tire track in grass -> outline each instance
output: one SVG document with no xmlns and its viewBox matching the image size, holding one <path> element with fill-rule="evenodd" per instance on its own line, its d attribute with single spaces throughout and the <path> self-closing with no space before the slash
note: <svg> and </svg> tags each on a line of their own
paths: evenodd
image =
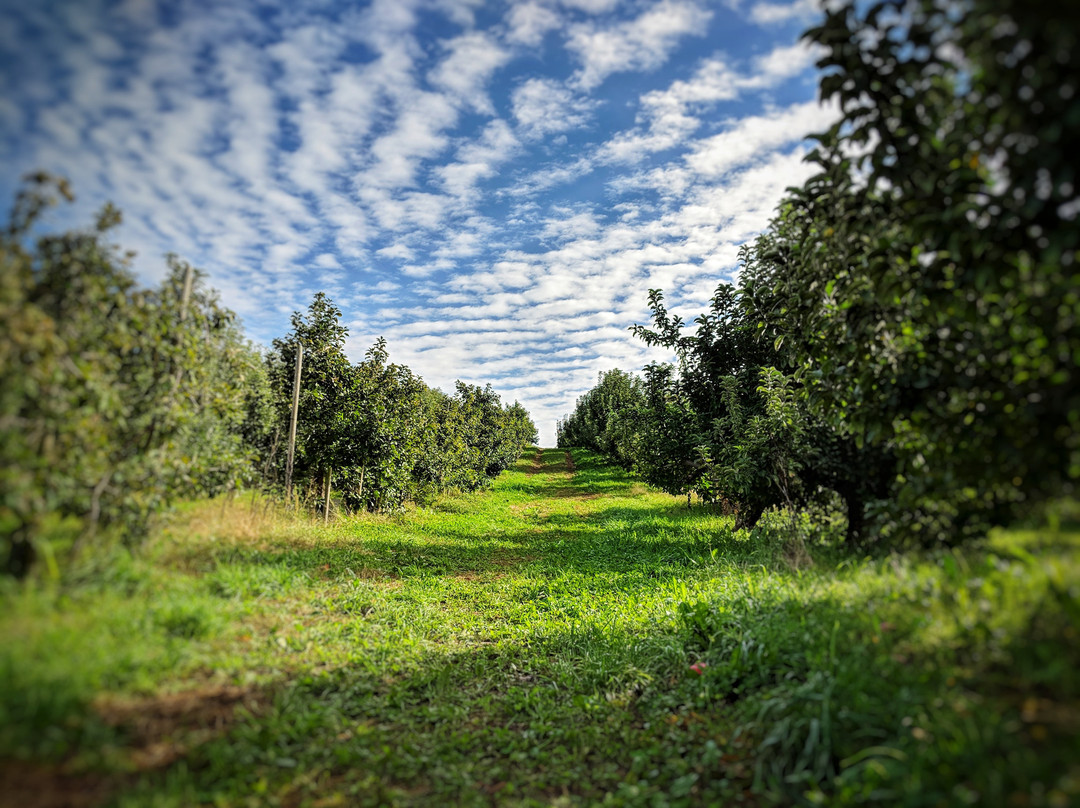
<svg viewBox="0 0 1080 808">
<path fill-rule="evenodd" d="M 544 468 L 543 459 L 543 449 L 538 446 L 529 466 L 525 470 L 525 474 L 532 475 L 542 472 Z"/>
</svg>

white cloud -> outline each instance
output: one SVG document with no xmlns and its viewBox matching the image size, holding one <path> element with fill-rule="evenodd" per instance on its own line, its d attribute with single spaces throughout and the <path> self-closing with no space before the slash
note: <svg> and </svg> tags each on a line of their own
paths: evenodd
<svg viewBox="0 0 1080 808">
<path fill-rule="evenodd" d="M 825 129 L 836 120 L 836 108 L 813 101 L 797 105 L 762 116 L 755 116 L 743 119 L 729 130 L 700 142 L 686 159 L 686 165 L 695 176 L 702 178 L 715 178 L 737 166 L 753 161 L 788 143 L 800 141 L 809 134 Z"/>
<path fill-rule="evenodd" d="M 597 102 L 577 95 L 559 81 L 545 78 L 531 78 L 519 85 L 512 93 L 513 115 L 525 137 L 533 139 L 581 127 L 586 124 Z"/>
<path fill-rule="evenodd" d="M 756 59 L 748 72 L 735 71 L 722 57 L 713 57 L 703 61 L 689 80 L 676 80 L 667 89 L 652 91 L 642 96 L 639 119 L 644 125 L 615 136 L 605 143 L 598 153 L 600 162 L 635 163 L 647 155 L 681 146 L 700 126 L 700 111 L 720 102 L 734 100 L 746 92 L 768 89 L 807 70 L 816 58 L 817 50 L 799 43 L 791 46 L 781 46 Z"/>
<path fill-rule="evenodd" d="M 485 244 L 483 234 L 474 231 L 462 230 L 455 233 L 447 240 L 442 243 L 432 254 L 438 259 L 455 259 L 471 257 L 480 253 Z"/>
<path fill-rule="evenodd" d="M 510 54 L 498 46 L 492 38 L 478 31 L 461 35 L 447 44 L 448 55 L 430 74 L 429 79 L 432 85 L 447 90 L 461 103 L 483 114 L 494 115 L 494 108 L 485 88 L 493 73 L 510 59 Z"/>
<path fill-rule="evenodd" d="M 507 123 L 500 119 L 489 123 L 482 132 L 478 140 L 466 143 L 458 149 L 455 162 L 439 167 L 435 172 L 441 179 L 444 187 L 448 193 L 461 198 L 467 197 L 473 194 L 475 185 L 480 181 L 495 175 L 500 165 L 512 157 L 520 148 L 520 144 Z"/>
<path fill-rule="evenodd" d="M 551 189 L 570 182 L 588 174 L 593 169 L 593 160 L 588 157 L 582 157 L 570 164 L 553 164 L 545 166 L 521 179 L 514 185 L 505 189 L 503 193 L 513 196 L 527 196 Z"/>
<path fill-rule="evenodd" d="M 763 25 L 779 24 L 795 20 L 806 22 L 812 20 L 821 13 L 821 0 L 793 0 L 789 2 L 760 2 L 751 6 L 749 13 L 750 19 L 756 23 Z"/>
<path fill-rule="evenodd" d="M 475 24 L 475 10 L 483 6 L 486 0 L 429 0 L 432 7 L 441 12 L 458 25 L 464 28 L 472 28 Z"/>
<path fill-rule="evenodd" d="M 770 87 L 781 81 L 801 74 L 810 69 L 821 55 L 823 49 L 801 41 L 789 46 L 781 46 L 755 60 L 754 76 L 757 82 L 746 85 L 753 87 Z"/>
<path fill-rule="evenodd" d="M 318 255 L 312 260 L 312 264 L 319 267 L 333 269 L 340 269 L 341 265 L 337 258 L 333 254 L 327 253 L 323 253 Z"/>
<path fill-rule="evenodd" d="M 404 42 L 409 45 L 413 44 L 410 33 L 417 23 L 417 0 L 374 0 L 366 9 L 348 18 L 348 23 L 352 33 L 377 51 L 384 53 L 390 52 Z"/>
<path fill-rule="evenodd" d="M 407 261 L 411 261 L 414 257 L 414 252 L 412 248 L 400 242 L 398 242 L 378 250 L 376 254 L 386 258 Z"/>
<path fill-rule="evenodd" d="M 630 70 L 635 71 L 654 69 L 664 63 L 681 38 L 692 34 L 701 35 L 712 14 L 696 4 L 682 0 L 662 0 L 637 18 L 604 28 L 592 22 L 576 24 L 569 29 L 566 47 L 577 55 L 582 67 L 575 77 L 577 84 L 587 91 L 596 88 L 611 74 Z"/>
<path fill-rule="evenodd" d="M 477 141 L 465 143 L 458 151 L 457 155 L 459 159 L 465 162 L 478 162 L 493 165 L 503 162 L 508 159 L 520 148 L 520 144 L 508 124 L 501 119 L 488 122 Z"/>
<path fill-rule="evenodd" d="M 280 40 L 266 46 L 265 53 L 276 65 L 280 71 L 275 80 L 275 86 L 282 94 L 298 101 L 310 99 L 317 91 L 325 90 L 330 74 L 326 68 L 327 64 L 339 54 L 348 41 L 337 28 L 308 24 L 283 31 Z"/>
<path fill-rule="evenodd" d="M 563 6 L 569 8 L 583 11 L 592 14 L 599 14 L 612 11 L 618 4 L 619 0 L 561 0 Z"/>
<path fill-rule="evenodd" d="M 588 211 L 572 214 L 568 211 L 560 211 L 567 215 L 550 219 L 546 222 L 540 235 L 542 239 L 564 241 L 572 238 L 576 239 L 594 235 L 600 230 L 600 224 L 594 214 Z"/>
<path fill-rule="evenodd" d="M 458 112 L 450 101 L 441 94 L 413 89 L 400 93 L 399 99 L 402 109 L 390 131 L 376 139 L 370 147 L 371 162 L 356 172 L 357 185 L 361 188 L 398 189 L 416 187 L 420 163 L 425 159 L 434 158 L 446 149 L 450 141 L 446 131 L 458 120 Z"/>
<path fill-rule="evenodd" d="M 540 45 L 547 33 L 562 26 L 562 19 L 553 9 L 538 2 L 528 2 L 514 5 L 508 14 L 507 21 L 509 28 L 507 35 L 507 41 L 533 47 Z"/>
<path fill-rule="evenodd" d="M 395 193 L 383 188 L 367 187 L 359 189 L 358 198 L 371 212 L 372 217 L 382 229 L 396 233 L 415 230 L 434 230 L 444 224 L 454 202 L 453 198 L 443 194 L 413 191 Z"/>
</svg>

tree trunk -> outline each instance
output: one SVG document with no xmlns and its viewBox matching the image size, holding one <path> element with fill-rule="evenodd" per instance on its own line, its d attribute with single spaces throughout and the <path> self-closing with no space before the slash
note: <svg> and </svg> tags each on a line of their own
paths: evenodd
<svg viewBox="0 0 1080 808">
<path fill-rule="evenodd" d="M 6 565 L 6 572 L 15 578 L 20 580 L 26 577 L 36 560 L 37 554 L 36 549 L 29 539 L 29 529 L 23 525 L 12 534 L 10 547 Z"/>
<path fill-rule="evenodd" d="M 857 547 L 862 545 L 864 537 L 865 517 L 865 506 L 863 498 L 854 493 L 842 493 L 847 512 L 847 525 L 845 537 L 845 542 L 849 545 Z"/>
<path fill-rule="evenodd" d="M 737 510 L 735 530 L 742 529 L 753 529 L 756 525 L 764 512 L 764 506 L 757 503 L 743 505 Z"/>
</svg>

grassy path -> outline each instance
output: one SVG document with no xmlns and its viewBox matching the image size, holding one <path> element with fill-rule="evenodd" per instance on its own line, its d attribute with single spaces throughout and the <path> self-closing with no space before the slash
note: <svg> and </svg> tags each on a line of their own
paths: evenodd
<svg viewBox="0 0 1080 808">
<path fill-rule="evenodd" d="M 735 536 L 728 520 L 652 492 L 583 452 L 531 451 L 491 489 L 395 517 L 346 518 L 327 525 L 252 510 L 247 502 L 195 504 L 183 510 L 136 561 L 121 557 L 69 576 L 63 587 L 44 585 L 0 593 L 0 805 L 663 805 L 774 804 L 827 796 L 832 803 L 951 804 L 970 798 L 988 804 L 1063 805 L 1080 795 L 1076 618 L 1077 535 L 1058 531 L 1003 534 L 974 552 L 850 562 L 811 542 L 812 566 L 797 570 L 785 559 L 782 529 Z"/>
</svg>

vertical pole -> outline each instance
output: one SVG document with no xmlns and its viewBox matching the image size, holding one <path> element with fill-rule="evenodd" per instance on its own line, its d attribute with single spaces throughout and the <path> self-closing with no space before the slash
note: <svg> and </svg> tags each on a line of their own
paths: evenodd
<svg viewBox="0 0 1080 808">
<path fill-rule="evenodd" d="M 294 380 L 293 398 L 289 434 L 289 441 L 286 471 L 286 500 L 291 502 L 292 490 L 292 478 L 294 459 L 300 389 L 303 354 L 303 344 L 298 342 Z"/>
<path fill-rule="evenodd" d="M 184 282 L 180 304 L 179 321 L 181 324 L 185 322 L 187 315 L 194 277 L 194 270 L 191 264 L 185 264 L 185 269 Z M 175 368 L 174 377 L 174 387 L 179 388 L 183 375 L 183 367 L 181 366 Z"/>
<path fill-rule="evenodd" d="M 326 474 L 326 484 L 324 510 L 324 523 L 328 522 L 330 504 L 330 500 L 332 476 L 332 468 L 328 467 Z"/>
<path fill-rule="evenodd" d="M 184 282 L 180 306 L 179 320 L 183 323 L 186 319 L 194 278 L 193 279 L 194 272 L 193 268 L 190 264 L 186 264 Z"/>
</svg>

